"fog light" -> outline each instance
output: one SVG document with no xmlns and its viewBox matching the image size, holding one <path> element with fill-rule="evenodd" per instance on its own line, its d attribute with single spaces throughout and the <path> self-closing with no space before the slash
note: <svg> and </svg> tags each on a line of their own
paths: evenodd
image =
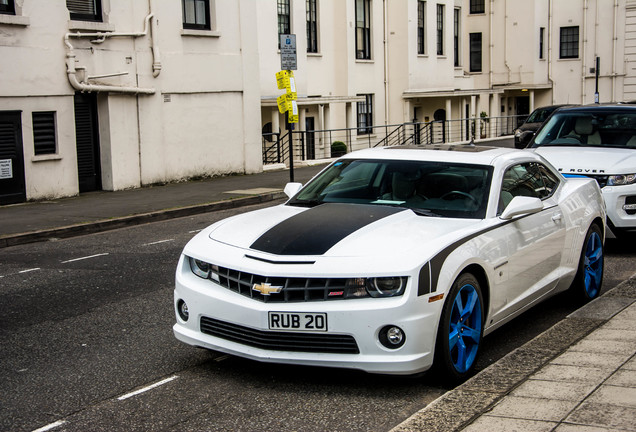
<svg viewBox="0 0 636 432">
<path fill-rule="evenodd" d="M 184 301 L 180 299 L 177 303 L 177 311 L 179 316 L 183 321 L 187 321 L 189 317 L 189 310 L 187 305 Z"/>
<path fill-rule="evenodd" d="M 396 326 L 390 325 L 382 328 L 379 334 L 379 339 L 382 345 L 390 349 L 395 349 L 399 348 L 404 345 L 406 338 L 405 334 L 402 329 Z"/>
</svg>

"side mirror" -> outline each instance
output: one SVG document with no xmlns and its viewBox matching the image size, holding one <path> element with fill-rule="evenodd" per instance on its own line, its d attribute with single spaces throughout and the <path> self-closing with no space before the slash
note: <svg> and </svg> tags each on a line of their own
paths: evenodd
<svg viewBox="0 0 636 432">
<path fill-rule="evenodd" d="M 535 197 L 519 196 L 515 196 L 510 202 L 501 215 L 500 218 L 504 220 L 509 220 L 518 216 L 536 213 L 544 209 L 541 199 Z"/>
<path fill-rule="evenodd" d="M 302 187 L 302 183 L 292 182 L 288 183 L 287 183 L 284 189 L 284 193 L 290 198 L 291 198 L 298 193 L 298 192 Z"/>
</svg>

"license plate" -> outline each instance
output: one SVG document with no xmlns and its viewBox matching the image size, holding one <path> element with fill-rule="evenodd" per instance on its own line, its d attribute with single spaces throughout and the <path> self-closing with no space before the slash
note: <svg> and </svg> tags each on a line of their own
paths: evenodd
<svg viewBox="0 0 636 432">
<path fill-rule="evenodd" d="M 269 312 L 269 329 L 277 331 L 293 331 L 316 332 L 327 332 L 327 313 L 300 313 L 278 312 Z"/>
</svg>

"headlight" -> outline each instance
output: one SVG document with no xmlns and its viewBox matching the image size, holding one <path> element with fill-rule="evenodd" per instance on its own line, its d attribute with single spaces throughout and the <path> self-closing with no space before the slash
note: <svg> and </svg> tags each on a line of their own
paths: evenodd
<svg viewBox="0 0 636 432">
<path fill-rule="evenodd" d="M 625 174 L 621 175 L 613 175 L 609 176 L 607 184 L 608 186 L 627 185 L 636 183 L 636 174 Z"/>
<path fill-rule="evenodd" d="M 212 279 L 218 282 L 219 281 L 218 272 L 218 266 L 190 257 L 188 257 L 191 269 L 194 274 L 202 278 L 207 279 Z"/>
<path fill-rule="evenodd" d="M 388 297 L 402 295 L 404 292 L 406 285 L 406 277 L 376 277 L 367 279 L 367 292 L 372 297 Z"/>
</svg>

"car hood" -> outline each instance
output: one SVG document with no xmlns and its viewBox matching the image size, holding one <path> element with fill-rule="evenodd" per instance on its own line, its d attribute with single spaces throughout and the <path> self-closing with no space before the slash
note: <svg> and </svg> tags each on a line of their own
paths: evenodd
<svg viewBox="0 0 636 432">
<path fill-rule="evenodd" d="M 326 203 L 312 208 L 306 208 L 283 205 L 244 214 L 226 220 L 214 226 L 209 233 L 209 239 L 253 252 L 282 256 L 323 256 L 327 257 L 395 255 L 406 254 L 418 248 L 418 255 L 422 257 L 427 247 L 434 250 L 461 236 L 464 231 L 473 231 L 478 223 L 474 220 L 420 216 L 410 210 L 402 208 L 374 205 Z"/>
<path fill-rule="evenodd" d="M 543 123 L 540 122 L 536 123 L 525 123 L 521 125 L 518 129 L 518 130 L 523 131 L 537 131 L 538 129 L 542 124 Z"/>
<path fill-rule="evenodd" d="M 575 173 L 580 174 L 621 174 L 636 173 L 636 149 L 628 149 L 605 147 L 567 147 L 546 146 L 533 149 L 546 159 L 560 171 L 565 174 Z"/>
</svg>

